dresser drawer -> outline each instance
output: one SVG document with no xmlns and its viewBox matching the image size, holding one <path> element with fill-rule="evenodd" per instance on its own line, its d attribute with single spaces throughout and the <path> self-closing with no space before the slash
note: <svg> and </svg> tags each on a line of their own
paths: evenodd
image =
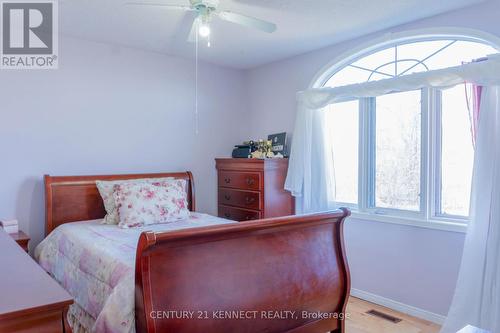
<svg viewBox="0 0 500 333">
<path fill-rule="evenodd" d="M 245 208 L 255 210 L 261 210 L 261 196 L 260 192 L 256 192 L 239 190 L 222 188 L 219 188 L 218 195 L 218 203 L 220 204 L 233 206 Z"/>
<path fill-rule="evenodd" d="M 257 172 L 248 172 L 228 171 L 223 170 L 218 172 L 218 185 L 222 187 L 227 187 L 241 189 L 256 190 L 260 190 L 261 186 L 261 174 Z"/>
<path fill-rule="evenodd" d="M 262 214 L 258 211 L 249 210 L 222 205 L 218 205 L 218 216 L 224 218 L 237 221 L 243 221 L 260 219 Z"/>
</svg>

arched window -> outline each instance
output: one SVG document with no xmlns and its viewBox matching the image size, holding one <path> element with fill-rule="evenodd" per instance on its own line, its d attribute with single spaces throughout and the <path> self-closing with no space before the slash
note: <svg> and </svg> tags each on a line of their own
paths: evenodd
<svg viewBox="0 0 500 333">
<path fill-rule="evenodd" d="M 490 45 L 474 41 L 454 39 L 434 39 L 425 41 L 413 41 L 401 42 L 372 53 L 364 54 L 357 59 L 346 65 L 331 76 L 324 86 L 332 87 L 383 79 L 401 76 L 424 71 L 439 69 L 460 65 L 464 63 L 483 58 L 490 54 L 497 53 L 496 49 Z"/>
<path fill-rule="evenodd" d="M 443 90 L 427 89 L 388 94 L 378 97 L 348 100 L 331 105 L 328 120 L 333 139 L 336 185 L 336 201 L 364 213 L 414 218 L 427 221 L 465 222 L 468 216 L 470 188 L 474 151 L 472 140 L 470 119 L 470 101 L 472 92 L 463 84 Z M 498 52 L 494 46 L 475 38 L 430 36 L 425 38 L 412 37 L 392 43 L 386 43 L 381 47 L 369 47 L 366 52 L 360 51 L 348 60 L 342 59 L 322 73 L 319 86 L 333 87 L 401 76 L 424 71 L 446 68 L 481 59 Z"/>
</svg>

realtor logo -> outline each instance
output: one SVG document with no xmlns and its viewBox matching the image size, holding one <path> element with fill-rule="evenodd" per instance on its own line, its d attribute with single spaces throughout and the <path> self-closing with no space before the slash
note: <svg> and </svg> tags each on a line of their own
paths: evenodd
<svg viewBox="0 0 500 333">
<path fill-rule="evenodd" d="M 57 3 L 53 1 L 40 1 L 36 0 L 28 2 L 6 1 L 1 3 L 2 32 L 1 33 L 1 59 L 0 68 L 5 69 L 56 69 L 58 65 L 58 60 L 57 53 L 58 49 L 57 30 Z"/>
</svg>

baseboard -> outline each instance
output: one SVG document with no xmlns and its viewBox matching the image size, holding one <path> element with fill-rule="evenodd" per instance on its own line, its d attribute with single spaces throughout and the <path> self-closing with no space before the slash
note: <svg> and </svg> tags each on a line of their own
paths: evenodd
<svg viewBox="0 0 500 333">
<path fill-rule="evenodd" d="M 413 316 L 422 319 L 441 325 L 442 325 L 445 319 L 445 316 L 440 315 L 393 300 L 361 290 L 352 288 L 351 291 L 351 295 L 358 298 L 392 309 L 393 310 Z"/>
</svg>

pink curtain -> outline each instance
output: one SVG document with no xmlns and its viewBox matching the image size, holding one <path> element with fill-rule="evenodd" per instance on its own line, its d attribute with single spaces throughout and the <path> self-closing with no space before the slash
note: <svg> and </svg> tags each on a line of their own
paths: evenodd
<svg viewBox="0 0 500 333">
<path fill-rule="evenodd" d="M 467 106 L 469 113 L 470 125 L 472 137 L 472 142 L 474 149 L 476 146 L 476 141 L 479 118 L 481 100 L 482 88 L 484 87 L 473 84 L 469 84 L 465 83 L 465 90 L 467 102 Z"/>
</svg>

